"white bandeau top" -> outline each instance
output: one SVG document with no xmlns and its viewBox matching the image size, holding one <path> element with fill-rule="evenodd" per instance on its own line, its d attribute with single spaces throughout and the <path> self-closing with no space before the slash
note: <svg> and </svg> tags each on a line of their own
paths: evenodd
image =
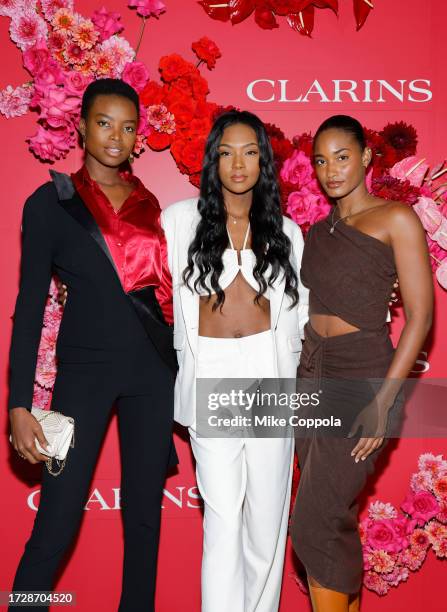
<svg viewBox="0 0 447 612">
<path fill-rule="evenodd" d="M 227 227 L 227 232 L 231 248 L 227 248 L 224 252 L 222 258 L 223 266 L 223 270 L 219 280 L 219 284 L 224 291 L 233 281 L 240 272 L 244 279 L 256 292 L 260 292 L 260 287 L 253 274 L 253 270 L 256 263 L 256 257 L 252 249 L 247 249 L 246 246 L 250 230 L 250 224 L 248 224 L 242 249 L 239 251 L 241 263 L 239 265 L 238 256 L 238 252 L 234 247 L 230 234 Z M 270 293 L 271 289 L 268 285 L 266 291 L 263 295 L 266 299 L 270 299 Z M 205 290 L 199 289 L 199 295 L 208 295 Z M 210 286 L 208 277 L 207 283 L 212 294 L 216 293 Z M 266 276 L 269 271 L 270 265 L 266 272 Z"/>
</svg>

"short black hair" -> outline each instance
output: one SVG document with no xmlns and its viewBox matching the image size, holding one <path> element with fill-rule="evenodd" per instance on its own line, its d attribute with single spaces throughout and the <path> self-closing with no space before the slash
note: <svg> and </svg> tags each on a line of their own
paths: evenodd
<svg viewBox="0 0 447 612">
<path fill-rule="evenodd" d="M 333 115 L 327 119 L 320 125 L 315 134 L 313 141 L 314 145 L 315 145 L 318 136 L 325 131 L 331 129 L 338 129 L 346 132 L 352 135 L 358 143 L 362 151 L 364 150 L 367 145 L 364 131 L 360 122 L 356 119 L 347 115 Z"/>
<path fill-rule="evenodd" d="M 136 108 L 138 117 L 139 117 L 139 96 L 135 89 L 121 79 L 107 78 L 103 78 L 94 81 L 88 85 L 83 95 L 81 109 L 81 118 L 86 120 L 91 107 L 96 97 L 100 95 L 111 95 L 120 96 L 128 99 L 133 102 Z"/>
</svg>

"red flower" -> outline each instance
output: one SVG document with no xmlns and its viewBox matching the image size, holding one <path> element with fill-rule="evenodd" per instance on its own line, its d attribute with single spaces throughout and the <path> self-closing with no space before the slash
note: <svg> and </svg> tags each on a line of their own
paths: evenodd
<svg viewBox="0 0 447 612">
<path fill-rule="evenodd" d="M 199 59 L 207 64 L 208 69 L 213 69 L 216 64 L 216 60 L 221 57 L 221 53 L 218 47 L 213 41 L 206 37 L 202 37 L 201 39 L 197 41 L 192 44 L 192 49 L 196 54 Z"/>
<path fill-rule="evenodd" d="M 293 145 L 298 149 L 304 152 L 306 156 L 312 159 L 313 155 L 313 138 L 310 133 L 304 133 L 299 136 L 293 137 Z"/>
<path fill-rule="evenodd" d="M 419 189 L 411 185 L 410 181 L 401 181 L 385 174 L 384 176 L 372 179 L 372 193 L 376 196 L 389 200 L 405 202 L 410 205 L 414 205 L 417 201 L 419 197 Z"/>
<path fill-rule="evenodd" d="M 193 141 L 189 141 L 180 139 L 175 139 L 171 146 L 171 153 L 176 161 L 182 173 L 193 174 L 199 173 L 201 171 L 204 153 L 205 139 L 198 139 Z"/>
<path fill-rule="evenodd" d="M 184 98 L 179 100 L 173 104 L 169 105 L 169 111 L 174 114 L 176 125 L 180 128 L 187 126 L 191 122 L 194 117 L 195 113 L 195 106 L 192 100 Z"/>
<path fill-rule="evenodd" d="M 401 121 L 391 124 L 387 124 L 380 134 L 381 134 L 385 142 L 395 149 L 397 157 L 396 162 L 410 156 L 415 155 L 418 141 L 416 130 L 411 126 Z"/>
<path fill-rule="evenodd" d="M 165 56 L 160 59 L 159 68 L 162 80 L 166 82 L 170 82 L 178 78 L 187 75 L 196 68 L 177 54 L 170 54 L 172 55 Z"/>
<path fill-rule="evenodd" d="M 294 148 L 291 142 L 287 139 L 278 139 L 273 137 L 269 140 L 271 140 L 271 145 L 273 150 L 275 161 L 280 167 L 284 162 L 287 159 L 292 155 Z"/>
<path fill-rule="evenodd" d="M 268 6 L 267 2 L 261 7 L 257 7 L 255 11 L 255 20 L 258 25 L 263 29 L 271 29 L 278 28 L 279 26 L 272 11 Z"/>
<path fill-rule="evenodd" d="M 367 146 L 372 150 L 373 177 L 380 176 L 384 170 L 388 169 L 394 166 L 398 159 L 396 151 L 392 146 L 388 144 L 380 133 L 374 130 L 364 128 L 364 130 Z"/>
<path fill-rule="evenodd" d="M 146 106 L 148 106 L 162 103 L 164 99 L 164 92 L 162 87 L 158 84 L 152 81 L 149 81 L 141 92 L 140 95 L 140 102 Z"/>
<path fill-rule="evenodd" d="M 150 148 L 156 151 L 160 151 L 165 149 L 169 147 L 172 141 L 173 136 L 163 132 L 159 132 L 153 129 L 146 139 L 147 143 Z"/>
</svg>

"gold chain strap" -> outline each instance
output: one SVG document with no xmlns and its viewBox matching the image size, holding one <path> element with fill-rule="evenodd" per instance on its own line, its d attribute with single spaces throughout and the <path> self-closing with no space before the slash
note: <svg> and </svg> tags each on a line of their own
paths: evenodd
<svg viewBox="0 0 447 612">
<path fill-rule="evenodd" d="M 55 459 L 58 464 L 59 470 L 58 472 L 53 471 L 53 457 L 49 457 L 45 462 L 48 472 L 55 477 L 59 476 L 62 472 L 65 466 L 66 462 L 66 457 L 59 465 L 59 460 Z M 62 416 L 60 412 L 52 411 L 48 411 L 48 413 L 38 420 L 39 423 L 46 419 L 51 414 L 58 414 Z M 74 429 L 73 434 L 71 443 L 69 447 L 74 448 Z M 70 421 L 70 422 L 74 423 L 74 421 L 71 417 L 67 417 Z"/>
</svg>

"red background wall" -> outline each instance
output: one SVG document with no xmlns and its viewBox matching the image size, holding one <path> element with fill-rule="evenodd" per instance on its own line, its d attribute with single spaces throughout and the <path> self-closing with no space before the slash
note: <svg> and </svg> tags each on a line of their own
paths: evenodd
<svg viewBox="0 0 447 612">
<path fill-rule="evenodd" d="M 251 110 L 284 129 L 288 136 L 312 130 L 328 115 L 340 112 L 356 115 L 368 127 L 379 129 L 390 121 L 403 120 L 416 126 L 419 136 L 418 154 L 435 163 L 446 155 L 447 114 L 447 87 L 444 73 L 446 4 L 412 0 L 378 1 L 363 30 L 356 34 L 350 1 L 342 0 L 338 21 L 330 11 L 317 11 L 316 24 L 312 41 L 292 31 L 282 19 L 279 30 L 261 31 L 251 18 L 236 27 L 210 20 L 195 0 L 166 0 L 169 11 L 158 20 L 149 20 L 139 57 L 156 77 L 159 57 L 176 51 L 192 61 L 191 42 L 206 34 L 218 44 L 223 54 L 214 71 L 201 70 L 211 86 L 210 100 Z M 119 482 L 119 460 L 115 420 L 111 423 L 92 485 L 92 496 L 75 549 L 58 584 L 57 588 L 76 591 L 80 611 L 116 609 L 119 594 L 122 553 L 122 530 L 116 499 Z M 199 609 L 201 538 L 201 518 L 189 447 L 184 432 L 178 429 L 177 446 L 181 461 L 179 472 L 167 480 L 163 515 L 156 610 L 193 612 Z M 1 363 L 0 404 L 5 408 L 7 355 L 18 276 L 20 218 L 24 199 L 48 177 L 48 164 L 39 163 L 28 151 L 25 138 L 35 132 L 35 114 L 12 120 L 0 119 L 3 148 L 1 168 L 4 195 L 0 219 L 0 257 L 3 285 L 0 306 L 0 345 Z M 305 92 L 316 78 L 330 95 L 332 79 L 385 79 L 392 83 L 399 79 L 430 79 L 433 98 L 429 103 L 401 102 L 391 98 L 385 103 L 354 103 L 345 97 L 342 103 L 321 103 L 316 95 L 310 96 L 308 103 L 255 103 L 246 96 L 247 84 L 256 79 L 290 79 L 290 98 Z M 29 496 L 39 489 L 39 469 L 24 464 L 11 452 L 7 440 L 7 417 L 4 411 L 0 449 L 1 496 L 0 500 L 1 522 L 0 590 L 8 590 L 35 515 L 28 502 Z M 446 609 L 442 582 L 447 566 L 430 554 L 421 571 L 411 575 L 409 580 L 381 599 L 366 590 L 363 595 L 363 611 L 427 610 L 440 612 Z M 396 442 L 381 461 L 385 468 L 368 490 L 368 496 L 398 505 L 403 500 L 420 452 L 447 453 L 446 440 L 407 439 Z M 180 175 L 169 153 L 146 152 L 134 165 L 135 171 L 159 198 L 162 206 L 195 194 L 195 189 Z M 436 287 L 436 324 L 426 347 L 430 369 L 424 376 L 443 377 L 445 373 L 447 316 L 447 294 Z M 0 38 L 2 49 L 2 69 L 0 87 L 24 83 L 29 76 L 21 66 L 21 53 L 8 39 L 9 19 L 0 17 Z M 285 569 L 281 612 L 309 610 L 307 599 L 301 594 L 290 575 L 293 568 L 292 553 L 288 549 Z M 124 0 L 106 0 L 107 9 L 122 12 L 125 35 L 133 46 L 137 43 L 140 21 Z M 81 163 L 81 151 L 73 151 L 68 159 L 55 165 L 58 170 L 75 171 Z M 103 4 L 76 0 L 76 9 L 86 17 Z M 401 312 L 395 311 L 392 325 L 394 338 L 402 325 Z"/>
</svg>

